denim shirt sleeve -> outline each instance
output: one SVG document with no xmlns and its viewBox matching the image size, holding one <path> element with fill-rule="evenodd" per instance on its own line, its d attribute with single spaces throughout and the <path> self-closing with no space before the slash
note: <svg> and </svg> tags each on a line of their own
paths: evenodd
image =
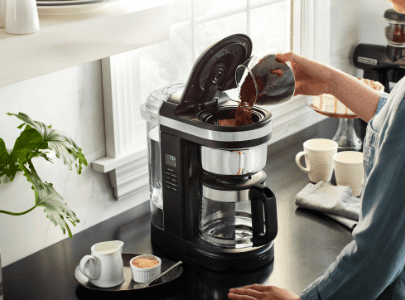
<svg viewBox="0 0 405 300">
<path fill-rule="evenodd" d="M 375 113 L 376 116 L 384 106 L 386 104 L 389 94 L 384 92 L 382 93 L 381 93 L 379 101 L 376 112 Z"/>
<path fill-rule="evenodd" d="M 404 99 L 399 99 L 398 104 L 391 109 L 384 136 L 380 141 L 379 149 L 374 166 L 368 177 L 362 198 L 367 200 L 368 210 L 356 227 L 353 232 L 354 240 L 343 249 L 334 262 L 329 266 L 324 275 L 318 278 L 302 292 L 300 296 L 302 300 L 329 299 L 376 299 L 383 291 L 389 285 L 395 280 L 404 269 L 405 263 L 405 206 L 404 198 L 405 192 L 405 158 L 405 103 Z M 389 95 L 382 92 L 375 115 L 377 115 L 386 103 Z"/>
</svg>

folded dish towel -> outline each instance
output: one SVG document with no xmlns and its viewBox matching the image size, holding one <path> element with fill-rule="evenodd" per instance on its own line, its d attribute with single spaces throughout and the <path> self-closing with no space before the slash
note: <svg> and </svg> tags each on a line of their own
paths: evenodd
<svg viewBox="0 0 405 300">
<path fill-rule="evenodd" d="M 333 219 L 352 229 L 357 225 L 361 206 L 361 199 L 358 198 L 352 195 L 352 189 L 348 186 L 335 186 L 321 181 L 316 184 L 309 183 L 297 194 L 295 203 L 299 206 L 303 208 L 317 210 L 322 212 Z"/>
</svg>

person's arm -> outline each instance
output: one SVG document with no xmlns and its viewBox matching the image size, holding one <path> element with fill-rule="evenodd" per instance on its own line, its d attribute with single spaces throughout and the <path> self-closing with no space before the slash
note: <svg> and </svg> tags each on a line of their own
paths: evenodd
<svg viewBox="0 0 405 300">
<path fill-rule="evenodd" d="M 375 114 L 380 97 L 381 92 L 378 92 L 366 84 L 354 77 L 338 70 L 331 68 L 331 77 L 330 84 L 331 82 L 330 93 L 342 102 L 347 107 L 355 113 L 359 117 L 368 123 Z"/>
<path fill-rule="evenodd" d="M 331 94 L 341 101 L 347 107 L 363 120 L 367 122 L 373 117 L 376 110 L 380 96 L 380 93 L 354 77 L 343 72 L 331 66 L 295 54 L 289 51 L 289 53 L 277 54 L 276 57 L 281 62 L 289 61 L 293 69 L 296 81 L 296 90 L 295 95 L 312 95 Z"/>
<path fill-rule="evenodd" d="M 301 294 L 301 300 L 328 299 L 376 299 L 383 291 L 389 285 L 404 271 L 405 263 L 405 145 L 405 98 L 402 93 L 395 96 L 402 97 L 401 101 L 396 102 L 390 99 L 390 105 L 386 114 L 386 120 L 376 151 L 380 153 L 375 159 L 374 166 L 367 179 L 363 193 L 362 219 L 353 232 L 354 240 L 345 247 L 334 262 L 326 271 L 324 275 L 320 277 L 305 290 Z"/>
</svg>

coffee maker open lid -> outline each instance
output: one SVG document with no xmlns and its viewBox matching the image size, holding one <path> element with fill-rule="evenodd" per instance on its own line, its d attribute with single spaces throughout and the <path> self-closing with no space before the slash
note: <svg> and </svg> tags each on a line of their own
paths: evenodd
<svg viewBox="0 0 405 300">
<path fill-rule="evenodd" d="M 175 110 L 175 115 L 196 114 L 204 109 L 218 105 L 214 98 L 217 91 L 225 91 L 236 87 L 235 76 L 235 72 L 237 67 L 245 62 L 251 56 L 252 48 L 252 41 L 247 35 L 241 34 L 236 34 L 227 37 L 219 41 L 208 48 L 198 57 L 192 69 L 185 88 L 180 99 L 180 103 Z"/>
</svg>

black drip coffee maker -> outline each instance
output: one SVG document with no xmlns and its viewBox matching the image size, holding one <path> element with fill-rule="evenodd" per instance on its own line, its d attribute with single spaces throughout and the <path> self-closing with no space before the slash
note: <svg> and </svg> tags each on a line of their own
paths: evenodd
<svg viewBox="0 0 405 300">
<path fill-rule="evenodd" d="M 167 86 L 152 93 L 141 107 L 141 115 L 147 122 L 151 208 L 152 217 L 151 230 L 151 240 L 162 252 L 175 259 L 199 265 L 210 270 L 221 271 L 233 271 L 257 269 L 273 261 L 274 250 L 273 241 L 277 234 L 276 196 L 266 185 L 266 173 L 261 170 L 266 166 L 268 142 L 272 134 L 272 114 L 262 108 L 252 106 L 252 124 L 240 126 L 219 126 L 218 120 L 234 118 L 239 103 L 231 99 L 225 91 L 237 88 L 239 77 L 235 76 L 237 68 L 251 58 L 252 44 L 248 35 L 236 34 L 217 42 L 200 55 L 193 67 L 187 83 Z M 285 101 L 293 96 L 295 83 L 290 67 L 280 63 L 280 68 L 285 68 L 286 78 L 292 79 L 292 89 L 280 88 L 280 92 L 283 96 L 278 95 L 277 101 Z"/>
</svg>

